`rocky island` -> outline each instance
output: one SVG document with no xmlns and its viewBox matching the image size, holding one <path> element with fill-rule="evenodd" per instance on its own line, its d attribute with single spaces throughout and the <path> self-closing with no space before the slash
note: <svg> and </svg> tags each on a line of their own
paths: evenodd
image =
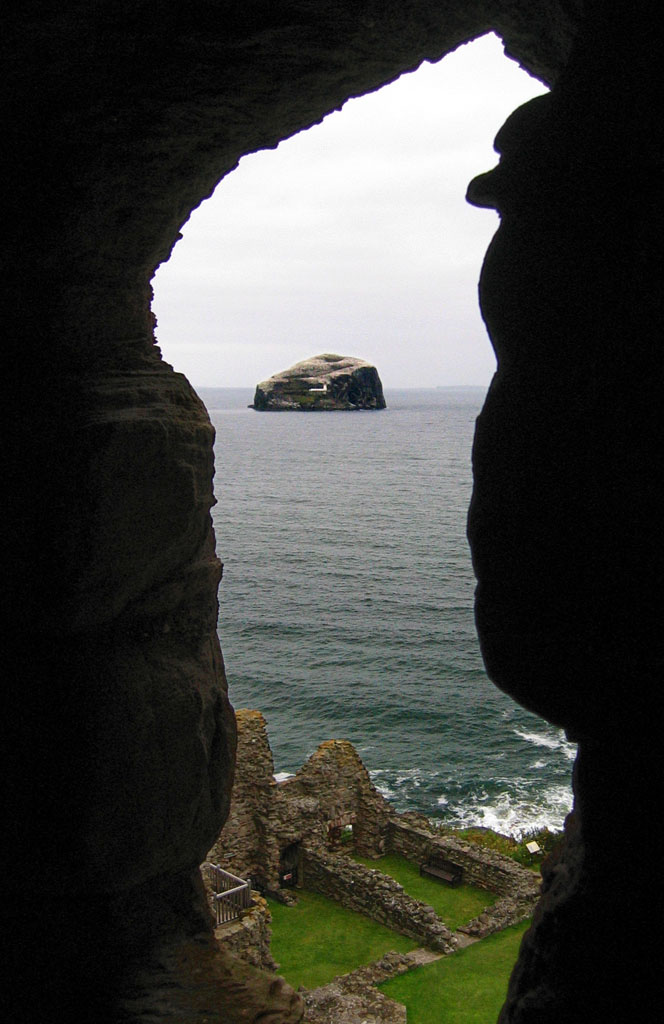
<svg viewBox="0 0 664 1024">
<path fill-rule="evenodd" d="M 384 409 L 386 405 L 381 382 L 376 368 L 366 361 L 356 358 L 327 353 L 304 360 L 258 384 L 256 388 L 252 408 L 258 411 L 319 411 L 373 409 Z"/>
</svg>

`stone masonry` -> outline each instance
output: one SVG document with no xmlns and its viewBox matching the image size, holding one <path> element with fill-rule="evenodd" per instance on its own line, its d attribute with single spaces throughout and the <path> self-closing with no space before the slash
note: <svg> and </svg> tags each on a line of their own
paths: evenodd
<svg viewBox="0 0 664 1024">
<path fill-rule="evenodd" d="M 465 882 L 493 892 L 500 898 L 474 920 L 459 930 L 480 938 L 531 917 L 540 891 L 540 878 L 514 861 L 494 851 L 478 847 L 459 838 L 438 833 L 423 816 L 396 816 L 389 825 L 389 849 L 416 863 L 427 862 L 436 852 L 462 868 Z"/>
<path fill-rule="evenodd" d="M 485 911 L 462 930 L 477 938 L 530 917 L 539 893 L 539 878 L 507 857 L 438 832 L 422 815 L 397 813 L 373 786 L 368 772 L 351 743 L 340 740 L 325 741 L 293 777 L 276 783 L 265 718 L 256 710 L 239 710 L 237 715 L 238 749 L 236 776 L 228 822 L 208 855 L 208 859 L 241 876 L 251 878 L 253 886 L 286 901 L 293 899 L 292 890 L 301 883 L 439 951 L 451 952 L 458 943 L 431 908 L 409 896 L 397 882 L 342 855 L 341 831 L 352 825 L 354 851 L 372 859 L 392 851 L 419 865 L 437 853 L 463 869 L 464 880 L 490 893 Z"/>
<path fill-rule="evenodd" d="M 267 892 L 276 893 L 288 886 L 285 876 L 302 870 L 302 849 L 330 850 L 337 844 L 343 827 L 352 824 L 355 849 L 362 855 L 376 856 L 385 851 L 389 824 L 394 811 L 376 790 L 357 752 L 348 741 L 335 740 L 324 742 L 293 777 L 278 783 L 274 780 L 274 763 L 268 740 L 265 720 L 259 711 L 240 710 L 236 712 L 238 734 L 237 766 L 229 819 L 207 858 L 243 877 L 249 877 L 255 885 Z"/>
<path fill-rule="evenodd" d="M 252 895 L 252 904 L 239 919 L 219 925 L 215 928 L 215 938 L 226 950 L 247 963 L 264 970 L 273 971 L 278 968 L 270 952 L 271 928 L 271 916 L 266 900 L 254 891 Z"/>
<path fill-rule="evenodd" d="M 400 884 L 379 870 L 367 868 L 344 856 L 328 854 L 306 850 L 304 857 L 304 876 L 307 887 L 341 903 L 346 907 L 358 912 L 399 933 L 415 939 L 428 948 L 444 953 L 454 952 L 457 947 L 457 940 L 436 914 L 433 908 L 408 895 Z"/>
</svg>

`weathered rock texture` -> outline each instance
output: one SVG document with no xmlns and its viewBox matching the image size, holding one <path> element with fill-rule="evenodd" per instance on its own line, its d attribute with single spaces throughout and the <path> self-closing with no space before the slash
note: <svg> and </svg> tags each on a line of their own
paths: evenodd
<svg viewBox="0 0 664 1024">
<path fill-rule="evenodd" d="M 256 967 L 269 971 L 274 971 L 278 968 L 270 952 L 271 930 L 271 917 L 267 902 L 258 892 L 252 891 L 252 906 L 246 910 L 239 919 L 219 925 L 215 928 L 215 936 L 220 946 L 240 959 Z"/>
<path fill-rule="evenodd" d="M 318 831 L 326 845 L 333 846 L 338 840 L 340 830 L 347 825 L 352 825 L 354 847 L 360 855 L 375 856 L 385 850 L 385 838 L 389 820 L 394 812 L 372 783 L 368 772 L 352 744 L 344 740 L 329 740 L 322 743 L 303 766 L 295 774 L 281 784 L 284 797 L 288 802 L 301 799 L 314 799 L 318 802 L 325 828 Z"/>
<path fill-rule="evenodd" d="M 242 709 L 237 712 L 238 734 L 237 773 L 229 817 L 220 835 L 206 858 L 243 877 L 249 877 L 269 893 L 281 889 L 284 874 L 294 867 L 301 871 L 301 851 L 305 846 L 322 850 L 334 849 L 343 826 L 352 825 L 355 846 L 359 853 L 374 856 L 385 850 L 385 836 L 393 810 L 374 787 L 362 762 L 352 745 L 346 741 L 333 740 L 323 743 L 295 775 L 279 783 L 275 783 L 273 758 L 269 745 L 265 720 L 260 712 Z M 288 861 L 287 851 L 293 847 L 293 862 Z"/>
<path fill-rule="evenodd" d="M 299 1024 L 304 1014 L 304 1001 L 282 978 L 254 967 L 245 960 L 232 955 L 220 944 L 207 936 L 153 947 L 150 956 L 144 958 L 139 968 L 128 974 L 125 988 L 111 1019 L 120 1022 L 135 1020 L 154 1022 L 176 1021 L 180 1024 L 209 1024 L 215 1017 L 226 1024 Z"/>
<path fill-rule="evenodd" d="M 305 1024 L 357 1024 L 358 1020 L 366 1024 L 406 1024 L 407 1018 L 406 1008 L 378 991 L 375 986 L 388 979 L 404 973 L 416 966 L 415 957 L 390 951 L 381 960 L 341 976 L 328 985 L 304 992 L 305 1010 Z"/>
<path fill-rule="evenodd" d="M 280 843 L 279 828 L 273 828 L 276 785 L 274 778 L 274 762 L 268 739 L 265 719 L 259 711 L 237 710 L 237 758 L 244 770 L 236 772 L 229 815 L 223 830 L 208 853 L 207 860 L 252 881 L 266 890 L 279 888 L 278 870 Z M 288 832 L 283 845 L 292 841 Z"/>
<path fill-rule="evenodd" d="M 527 936 L 501 1020 L 507 1022 L 600 1019 L 627 1021 L 648 1013 L 660 997 L 652 985 L 647 858 L 633 857 L 635 823 L 649 824 L 662 796 L 661 703 L 650 696 L 660 689 L 664 639 L 661 627 L 664 551 L 656 538 L 664 507 L 664 467 L 658 453 L 664 439 L 664 365 L 652 334 L 664 327 L 661 291 L 653 289 L 653 274 L 661 271 L 663 206 L 650 172 L 664 154 L 662 124 L 649 105 L 662 103 L 663 76 L 647 64 L 661 37 L 645 39 L 655 8 L 645 3 L 627 26 L 608 5 L 593 5 L 592 32 L 583 35 L 556 90 L 514 113 L 497 137 L 500 165 L 471 186 L 471 199 L 499 209 L 502 223 L 487 253 L 480 284 L 481 307 L 498 357 L 498 369 L 477 426 L 473 457 L 475 484 L 468 526 L 478 582 L 476 612 L 483 653 L 491 678 L 524 705 L 566 728 L 580 746 L 575 773 L 576 810 L 574 839 L 550 878 L 534 926 Z M 616 931 L 615 920 L 624 916 L 628 927 Z M 631 848 L 633 870 L 624 871 Z M 636 113 L 646 95 L 648 110 Z"/>
<path fill-rule="evenodd" d="M 407 1016 L 406 1007 L 386 997 L 376 989 L 368 985 L 359 990 L 351 982 L 352 988 L 341 981 L 336 981 L 309 993 L 305 993 L 306 1016 L 303 1024 L 382 1024 L 406 1024 Z"/>
<path fill-rule="evenodd" d="M 575 837 L 554 873 L 514 977 L 503 1018 L 510 1023 L 646 1019 L 661 999 L 659 972 L 652 970 L 652 922 L 663 916 L 647 856 L 639 859 L 635 822 L 647 836 L 662 807 L 661 716 L 652 696 L 661 689 L 664 552 L 662 545 L 664 406 L 662 359 L 662 18 L 655 0 L 616 5 L 597 0 L 322 0 L 318 4 L 159 0 L 9 4 L 1 33 L 4 188 L 1 276 L 8 299 L 3 314 L 4 477 L 10 491 L 4 510 L 5 714 L 9 880 L 24 899 L 6 927 L 15 956 L 6 973 L 17 983 L 19 1011 L 6 1002 L 6 1016 L 38 1018 L 47 1002 L 53 1017 L 102 1019 L 123 987 L 127 960 L 146 961 L 157 941 L 190 935 L 202 926 L 194 898 L 196 867 L 225 817 L 232 775 L 233 727 L 214 628 L 217 575 L 210 529 L 211 432 L 204 411 L 186 383 L 162 363 L 153 339 L 149 282 L 157 264 L 167 258 L 189 213 L 242 156 L 319 121 L 327 112 L 491 28 L 501 33 L 510 52 L 554 86 L 550 102 L 530 109 L 503 135 L 501 170 L 487 185 L 504 218 L 482 274 L 482 304 L 500 365 L 477 431 L 471 538 L 478 578 L 478 624 L 489 672 L 502 687 L 579 739 Z M 48 948 L 41 951 L 33 930 L 35 920 L 50 922 Z M 36 887 L 34 851 L 42 851 L 48 839 Z"/>
<path fill-rule="evenodd" d="M 346 411 L 364 409 L 384 409 L 386 405 L 381 382 L 376 368 L 364 360 L 332 354 L 324 354 L 303 361 L 257 385 L 252 408 L 259 411 Z"/>
<path fill-rule="evenodd" d="M 389 824 L 388 843 L 390 851 L 400 854 L 415 863 L 428 863 L 436 853 L 462 868 L 464 882 L 485 889 L 499 897 L 488 906 L 483 913 L 460 930 L 470 935 L 482 937 L 531 917 L 540 892 L 540 879 L 511 859 L 488 849 L 480 848 L 459 838 L 439 833 L 424 821 L 414 824 L 409 820 L 410 816 L 395 815 Z"/>
<path fill-rule="evenodd" d="M 307 886 L 319 893 L 341 903 L 349 909 L 358 912 L 399 933 L 417 940 L 424 946 L 443 953 L 451 953 L 456 949 L 457 943 L 451 932 L 437 916 L 433 909 L 405 893 L 401 885 L 377 869 L 369 869 L 347 857 L 305 848 L 303 856 L 303 878 Z"/>
</svg>

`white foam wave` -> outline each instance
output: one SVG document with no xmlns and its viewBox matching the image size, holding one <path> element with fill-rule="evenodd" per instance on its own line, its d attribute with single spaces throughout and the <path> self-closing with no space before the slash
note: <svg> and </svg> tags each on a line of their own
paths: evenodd
<svg viewBox="0 0 664 1024">
<path fill-rule="evenodd" d="M 393 785 L 398 786 L 402 786 L 409 783 L 417 787 L 421 785 L 423 781 L 440 776 L 440 771 L 426 771 L 420 768 L 413 768 L 411 769 L 372 769 L 369 773 L 373 782 L 378 786 L 377 777 L 388 774 L 393 777 Z"/>
<path fill-rule="evenodd" d="M 370 778 L 380 794 L 389 800 L 397 797 L 397 791 L 401 792 L 419 788 L 429 780 L 440 775 L 440 771 L 426 771 L 420 768 L 414 768 L 401 770 L 395 769 L 370 769 Z M 389 777 L 389 784 L 383 777 Z"/>
<path fill-rule="evenodd" d="M 494 775 L 490 787 L 478 785 L 471 794 L 466 789 L 462 797 L 459 788 L 459 780 L 449 779 L 449 786 L 443 782 L 444 774 L 441 770 L 433 772 L 418 768 L 404 770 L 380 768 L 369 771 L 371 778 L 379 793 L 402 810 L 407 809 L 402 805 L 405 798 L 406 806 L 417 805 L 416 791 L 431 793 L 425 801 L 434 800 L 442 820 L 454 827 L 480 826 L 519 838 L 525 833 L 547 827 L 554 831 L 560 830 L 572 806 L 572 796 L 570 786 L 564 783 L 542 787 L 535 774 L 515 779 L 508 775 Z M 543 756 L 530 765 L 531 772 L 546 770 L 549 760 Z"/>
<path fill-rule="evenodd" d="M 458 827 L 484 827 L 519 839 L 526 833 L 545 828 L 555 831 L 562 829 L 565 818 L 572 807 L 572 794 L 567 786 L 557 785 L 548 788 L 541 794 L 536 802 L 526 798 L 516 799 L 506 791 L 495 796 L 489 804 L 487 793 L 482 793 L 473 801 L 464 805 L 448 806 L 447 822 Z M 438 799 L 439 806 L 445 806 L 443 796 Z"/>
<path fill-rule="evenodd" d="M 544 747 L 551 749 L 557 749 L 561 746 L 559 739 L 553 737 L 532 732 L 526 732 L 515 728 L 514 733 L 524 740 L 537 746 Z"/>
<path fill-rule="evenodd" d="M 283 772 L 278 772 L 274 774 L 273 779 L 278 783 L 284 781 L 289 778 L 293 777 L 294 773 L 286 771 L 281 771 Z"/>
<path fill-rule="evenodd" d="M 559 751 L 570 760 L 574 759 L 576 755 L 576 745 L 567 740 L 562 729 L 555 735 L 523 730 L 516 728 L 512 731 L 522 739 L 527 742 L 539 747 L 543 747 L 553 751 Z"/>
</svg>

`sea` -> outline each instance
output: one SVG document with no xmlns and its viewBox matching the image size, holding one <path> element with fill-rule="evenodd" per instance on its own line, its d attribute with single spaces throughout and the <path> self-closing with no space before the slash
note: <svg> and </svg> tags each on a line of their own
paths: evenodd
<svg viewBox="0 0 664 1024">
<path fill-rule="evenodd" d="M 571 772 L 576 750 L 560 729 L 525 711 L 490 683 L 483 665 L 473 618 L 474 579 L 465 529 L 471 490 L 471 449 L 474 424 L 485 395 L 482 388 L 385 389 L 386 411 L 258 413 L 249 408 L 253 390 L 197 388 L 216 429 L 215 524 L 218 554 L 224 564 L 218 627 L 234 708 L 257 708 L 265 715 L 278 780 L 293 774 L 325 739 L 347 739 L 356 747 L 377 788 L 401 811 L 414 810 L 453 827 L 485 826 L 516 837 L 544 827 L 558 831 L 572 805 Z"/>
</svg>

